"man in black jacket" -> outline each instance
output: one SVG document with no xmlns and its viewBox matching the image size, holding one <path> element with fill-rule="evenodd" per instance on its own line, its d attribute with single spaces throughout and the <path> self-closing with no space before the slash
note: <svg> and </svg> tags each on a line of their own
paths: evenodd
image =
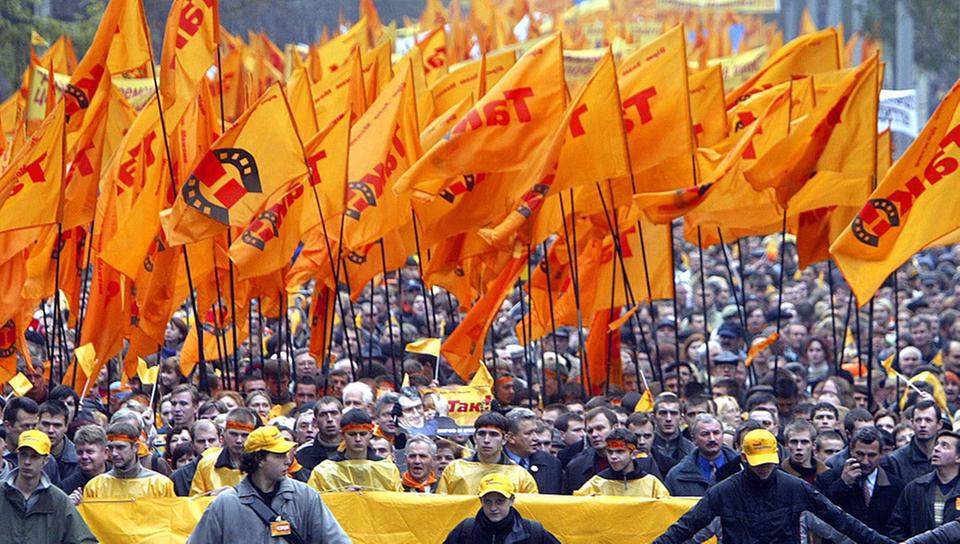
<svg viewBox="0 0 960 544">
<path fill-rule="evenodd" d="M 317 433 L 314 438 L 298 448 L 295 454 L 297 460 L 306 470 L 311 470 L 321 462 L 336 455 L 342 437 L 340 431 L 340 420 L 343 407 L 341 401 L 334 397 L 324 396 L 314 403 L 314 422 L 317 428 Z"/>
<path fill-rule="evenodd" d="M 551 454 L 536 450 L 534 443 L 537 421 L 537 417 L 534 412 L 526 408 L 515 408 L 506 415 L 509 423 L 504 452 L 510 459 L 531 473 L 537 484 L 538 489 L 541 494 L 558 494 L 562 493 L 563 471 L 560 462 Z"/>
<path fill-rule="evenodd" d="M 832 469 L 820 475 L 817 480 L 817 487 L 836 505 L 868 526 L 881 533 L 890 536 L 886 529 L 891 513 L 905 485 L 903 481 L 887 473 L 880 465 L 882 457 L 882 438 L 879 430 L 873 427 L 863 427 L 854 433 L 850 443 L 851 457 L 846 460 L 841 470 Z"/>
<path fill-rule="evenodd" d="M 939 432 L 942 428 L 941 409 L 933 400 L 925 399 L 916 403 L 911 419 L 911 425 L 916 433 L 909 443 L 893 452 L 888 459 L 890 472 L 905 482 L 908 483 L 920 476 L 927 474 L 933 471 L 930 458 Z"/>
<path fill-rule="evenodd" d="M 712 487 L 698 503 L 656 540 L 653 544 L 669 544 L 686 542 L 715 519 L 719 518 L 724 544 L 744 544 L 767 543 L 788 544 L 801 542 L 800 519 L 802 513 L 807 510 L 859 544 L 888 544 L 894 541 L 879 534 L 838 508 L 806 482 L 778 470 L 779 459 L 776 437 L 768 431 L 761 429 L 748 432 L 743 441 L 742 461 L 745 467 L 742 471 Z"/>
<path fill-rule="evenodd" d="M 514 506 L 514 487 L 511 479 L 501 474 L 493 473 L 482 478 L 479 487 L 479 496 L 482 506 L 474 518 L 468 518 L 462 521 L 447 535 L 444 544 L 559 544 L 558 540 L 542 526 L 539 522 L 522 518 Z"/>
<path fill-rule="evenodd" d="M 960 499 L 960 434 L 952 431 L 941 431 L 936 439 L 931 460 L 935 470 L 919 477 L 907 484 L 893 510 L 888 526 L 891 537 L 901 541 L 959 518 L 957 504 Z"/>
</svg>

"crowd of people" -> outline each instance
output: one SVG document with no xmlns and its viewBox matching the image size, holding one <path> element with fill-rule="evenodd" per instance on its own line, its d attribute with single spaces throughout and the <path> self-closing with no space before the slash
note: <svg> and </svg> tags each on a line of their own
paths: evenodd
<svg viewBox="0 0 960 544">
<path fill-rule="evenodd" d="M 252 320 L 250 334 L 235 351 L 184 377 L 178 357 L 191 322 L 184 309 L 169 322 L 165 344 L 147 363 L 160 366 L 156 385 L 120 380 L 120 360 L 106 364 L 95 386 L 82 397 L 66 375 L 60 384 L 43 375 L 49 340 L 42 315 L 27 338 L 34 364 L 20 366 L 34 386 L 25 395 L 3 397 L 0 527 L 17 542 L 95 542 L 74 505 L 90 499 L 215 495 L 189 542 L 267 542 L 278 536 L 290 542 L 346 542 L 350 541 L 321 499 L 325 492 L 374 490 L 480 496 L 478 515 L 452 529 L 447 542 L 551 542 L 554 537 L 539 522 L 522 519 L 513 505 L 514 494 L 533 493 L 584 496 L 703 497 L 656 542 L 703 541 L 716 534 L 725 542 L 960 542 L 960 436 L 952 426 L 960 406 L 960 292 L 956 291 L 960 254 L 948 247 L 923 252 L 891 278 L 871 303 L 858 308 L 838 272 L 825 262 L 798 270 L 794 245 L 775 236 L 705 249 L 702 270 L 696 247 L 677 242 L 676 299 L 643 304 L 621 328 L 620 353 L 610 363 L 622 366 L 622 381 L 587 384 L 583 376 L 586 329 L 565 325 L 524 346 L 514 330 L 530 307 L 518 289 L 507 297 L 491 328 L 483 361 L 493 378 L 491 406 L 468 428 L 455 424 L 438 386 L 464 383 L 442 358 L 405 351 L 407 342 L 452 332 L 467 309 L 444 290 L 423 285 L 415 259 L 352 302 L 342 293 L 344 312 L 324 353 L 310 353 L 309 290 L 292 298 L 287 315 Z"/>
</svg>

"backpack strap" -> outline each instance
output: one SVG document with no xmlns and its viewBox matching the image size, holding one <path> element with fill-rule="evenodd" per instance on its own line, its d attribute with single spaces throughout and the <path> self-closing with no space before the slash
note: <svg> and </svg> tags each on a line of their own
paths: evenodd
<svg viewBox="0 0 960 544">
<path fill-rule="evenodd" d="M 247 504 L 268 528 L 272 528 L 272 523 L 277 520 L 280 516 L 259 497 L 255 495 L 252 502 Z M 291 533 L 280 538 L 287 540 L 290 544 L 304 544 L 303 540 L 299 535 L 289 520 L 285 520 L 290 524 Z"/>
</svg>

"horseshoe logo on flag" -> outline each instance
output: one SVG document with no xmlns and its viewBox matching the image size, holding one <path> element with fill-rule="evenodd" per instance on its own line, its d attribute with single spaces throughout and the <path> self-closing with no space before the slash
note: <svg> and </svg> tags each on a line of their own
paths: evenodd
<svg viewBox="0 0 960 544">
<path fill-rule="evenodd" d="M 215 149 L 207 153 L 183 186 L 181 193 L 186 203 L 205 215 L 225 224 L 230 224 L 229 209 L 248 193 L 261 193 L 262 189 L 257 165 L 253 155 L 244 149 L 234 148 Z M 232 171 L 228 170 L 225 166 L 230 166 Z"/>
</svg>

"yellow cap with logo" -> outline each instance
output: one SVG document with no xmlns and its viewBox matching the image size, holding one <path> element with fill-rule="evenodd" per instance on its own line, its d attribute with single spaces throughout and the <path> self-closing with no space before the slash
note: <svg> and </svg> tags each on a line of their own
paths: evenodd
<svg viewBox="0 0 960 544">
<path fill-rule="evenodd" d="M 483 477 L 480 482 L 478 495 L 483 497 L 491 493 L 496 493 L 501 495 L 506 498 L 511 498 L 514 494 L 514 484 L 507 476 L 498 473 L 494 473 Z"/>
<path fill-rule="evenodd" d="M 749 432 L 743 439 L 742 451 L 746 457 L 748 463 L 752 466 L 757 466 L 770 463 L 779 464 L 779 457 L 776 437 L 771 433 L 764 429 L 757 429 Z"/>
<path fill-rule="evenodd" d="M 244 443 L 244 452 L 251 453 L 261 451 L 266 451 L 274 453 L 286 453 L 297 446 L 295 443 L 285 439 L 278 428 L 273 426 L 264 426 L 251 431 Z"/>
<path fill-rule="evenodd" d="M 25 448 L 33 449 L 37 453 L 41 455 L 48 455 L 51 450 L 51 443 L 49 437 L 44 433 L 38 430 L 32 429 L 24 432 L 19 436 L 18 449 Z"/>
</svg>

